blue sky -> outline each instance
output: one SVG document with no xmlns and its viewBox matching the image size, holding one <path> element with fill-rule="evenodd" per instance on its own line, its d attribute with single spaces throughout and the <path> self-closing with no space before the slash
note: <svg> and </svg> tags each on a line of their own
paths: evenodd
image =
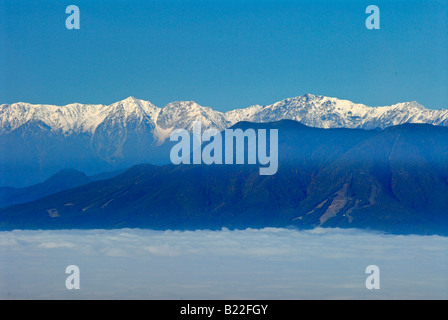
<svg viewBox="0 0 448 320">
<path fill-rule="evenodd" d="M 26 102 L 64 105 L 72 102 L 108 104 L 131 96 L 150 101 L 160 107 L 175 100 L 193 100 L 221 111 L 257 104 L 270 104 L 284 98 L 310 93 L 337 97 L 373 106 L 415 100 L 430 108 L 448 108 L 448 1 L 312 1 L 222 0 L 94 1 L 72 0 L 44 1 L 0 0 L 0 103 Z M 366 7 L 375 3 L 380 9 L 380 30 L 369 30 L 365 27 Z M 72 3 L 80 8 L 80 30 L 67 30 L 65 8 Z"/>
</svg>

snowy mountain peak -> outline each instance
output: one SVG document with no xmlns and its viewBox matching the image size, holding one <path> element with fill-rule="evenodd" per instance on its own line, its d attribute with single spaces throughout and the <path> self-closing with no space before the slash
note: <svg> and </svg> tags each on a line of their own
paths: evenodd
<svg viewBox="0 0 448 320">
<path fill-rule="evenodd" d="M 307 93 L 309 94 L 305 94 L 299 97 L 301 99 L 307 101 L 316 99 L 320 99 L 324 96 L 318 96 L 311 94 Z"/>
<path fill-rule="evenodd" d="M 163 129 L 176 128 L 183 128 L 191 131 L 194 121 L 201 121 L 202 125 L 204 129 L 215 128 L 219 130 L 223 130 L 228 127 L 228 122 L 222 112 L 216 111 L 209 107 L 200 106 L 200 105 L 193 101 L 178 101 L 167 104 L 161 111 L 157 120 L 157 125 Z"/>
<path fill-rule="evenodd" d="M 134 98 L 136 97 L 130 96 L 129 97 L 121 101 L 124 102 L 131 102 L 141 100 L 139 99 Z"/>
<path fill-rule="evenodd" d="M 139 99 L 137 99 L 133 97 L 129 97 L 125 99 L 114 103 L 110 105 L 110 108 L 120 108 L 126 111 L 131 112 L 135 111 L 136 110 L 151 111 L 154 109 L 159 109 L 158 107 L 154 106 L 151 102 Z"/>
<path fill-rule="evenodd" d="M 398 103 L 394 105 L 390 106 L 393 107 L 395 107 L 405 109 L 412 109 L 427 110 L 424 106 L 420 104 L 416 101 L 412 101 L 410 102 L 406 102 Z"/>
</svg>

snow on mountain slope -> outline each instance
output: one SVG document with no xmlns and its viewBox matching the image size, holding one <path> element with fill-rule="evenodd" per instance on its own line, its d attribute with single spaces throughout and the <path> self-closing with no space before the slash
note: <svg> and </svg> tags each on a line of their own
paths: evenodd
<svg viewBox="0 0 448 320">
<path fill-rule="evenodd" d="M 130 97 L 126 99 L 112 104 L 103 110 L 102 111 L 104 117 L 99 117 L 105 119 L 102 121 L 109 121 L 113 123 L 121 123 L 125 126 L 128 121 L 135 121 L 140 124 L 146 120 L 153 125 L 155 125 L 154 119 L 155 115 L 159 113 L 160 109 L 149 102 L 137 99 L 133 97 Z"/>
<path fill-rule="evenodd" d="M 60 131 L 65 134 L 80 133 L 88 133 L 93 134 L 99 125 L 104 122 L 116 123 L 120 122 L 124 124 L 131 118 L 143 122 L 145 118 L 150 120 L 161 110 L 148 102 L 130 97 L 126 99 L 115 103 L 109 106 L 103 105 L 87 105 L 76 103 L 64 106 L 44 105 L 35 105 L 21 102 L 9 105 L 7 104 L 0 105 L 0 133 L 7 133 L 12 131 L 24 124 L 31 121 L 42 121 L 54 131 Z"/>
<path fill-rule="evenodd" d="M 262 111 L 264 107 L 260 105 L 256 105 L 241 109 L 237 109 L 229 111 L 225 113 L 225 116 L 228 122 L 232 125 L 241 121 L 254 121 L 255 117 L 255 115 Z"/>
<path fill-rule="evenodd" d="M 106 107 L 102 105 L 86 105 L 74 103 L 65 106 L 43 105 L 36 105 L 19 102 L 10 105 L 6 104 L 0 105 L 0 133 L 8 133 L 31 121 L 41 121 L 54 130 L 61 131 L 65 133 L 69 133 L 82 132 L 94 130 L 95 124 L 101 122 L 104 118 L 101 111 Z"/>
<path fill-rule="evenodd" d="M 156 114 L 153 120 L 155 124 L 154 132 L 154 136 L 157 140 L 159 145 L 163 144 L 169 137 L 171 133 L 174 129 L 185 129 L 191 132 L 194 121 L 201 121 L 203 130 L 211 128 L 215 128 L 221 131 L 228 127 L 229 124 L 223 113 L 216 111 L 209 107 L 204 107 L 192 101 L 176 101 L 168 104 Z"/>
<path fill-rule="evenodd" d="M 219 130 L 223 130 L 229 126 L 228 122 L 223 113 L 216 111 L 209 107 L 203 107 L 192 101 L 179 101 L 170 103 L 163 108 L 158 116 L 157 123 L 162 129 L 179 128 L 190 130 L 192 129 L 193 121 L 200 120 L 204 129 L 215 128 Z"/>
<path fill-rule="evenodd" d="M 299 97 L 286 99 L 273 104 L 261 107 L 255 106 L 244 109 L 233 110 L 226 113 L 227 119 L 233 124 L 242 120 L 254 122 L 270 122 L 285 119 L 295 120 L 312 127 L 329 128 L 337 128 L 341 127 L 350 128 L 361 128 L 365 129 L 382 128 L 405 123 L 426 123 L 437 125 L 448 126 L 448 110 L 433 110 L 427 109 L 416 102 L 411 102 L 399 103 L 394 105 L 381 107 L 371 107 L 361 104 L 357 104 L 347 100 L 342 100 L 335 98 L 307 94 Z"/>
</svg>

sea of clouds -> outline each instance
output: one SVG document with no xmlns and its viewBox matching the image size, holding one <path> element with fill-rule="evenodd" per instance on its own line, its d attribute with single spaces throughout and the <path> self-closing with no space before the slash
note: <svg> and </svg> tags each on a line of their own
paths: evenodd
<svg viewBox="0 0 448 320">
<path fill-rule="evenodd" d="M 266 228 L 241 230 L 158 231 L 138 229 L 32 231 L 18 230 L 0 233 L 0 299 L 448 299 L 448 238 L 439 236 L 389 235 L 352 229 L 318 229 L 303 231 L 288 229 Z M 364 284 L 368 275 L 364 272 L 368 265 L 377 265 L 380 269 L 380 290 L 368 290 Z M 80 270 L 80 290 L 68 290 L 64 284 L 69 275 L 64 272 L 68 265 L 77 265 Z"/>
</svg>

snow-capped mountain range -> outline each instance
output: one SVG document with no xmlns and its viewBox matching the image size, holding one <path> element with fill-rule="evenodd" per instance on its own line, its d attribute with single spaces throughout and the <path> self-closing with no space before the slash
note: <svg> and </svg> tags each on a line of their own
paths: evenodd
<svg viewBox="0 0 448 320">
<path fill-rule="evenodd" d="M 222 130 L 242 121 L 257 122 L 270 122 L 285 119 L 295 120 L 312 127 L 329 128 L 361 128 L 365 129 L 384 128 L 405 123 L 424 123 L 441 126 L 448 126 L 448 110 L 430 110 L 415 102 L 398 103 L 390 106 L 372 107 L 330 97 L 307 94 L 298 97 L 286 99 L 270 105 L 256 105 L 223 113 L 190 101 L 172 102 L 161 109 L 149 102 L 131 97 L 109 105 L 96 105 L 75 103 L 63 106 L 32 104 L 22 102 L 0 105 L 0 163 L 5 170 L 0 178 L 0 185 L 12 185 L 20 177 L 32 175 L 37 168 L 42 175 L 31 181 L 40 181 L 45 178 L 57 168 L 74 168 L 91 174 L 144 162 L 165 163 L 169 149 L 169 136 L 172 130 L 180 128 L 191 130 L 193 122 L 200 119 L 204 129 L 211 128 Z"/>
<path fill-rule="evenodd" d="M 448 109 L 436 110 L 428 109 L 414 101 L 394 104 L 390 106 L 372 107 L 335 98 L 307 94 L 298 97 L 285 99 L 270 105 L 256 105 L 241 109 L 237 109 L 223 113 L 208 107 L 203 107 L 192 101 L 181 101 L 169 103 L 163 108 L 157 107 L 150 102 L 131 97 L 109 105 L 96 105 L 75 103 L 63 106 L 47 105 L 23 103 L 5 104 L 0 105 L 0 134 L 6 134 L 29 122 L 38 121 L 43 123 L 55 132 L 60 132 L 65 135 L 87 133 L 94 135 L 100 125 L 106 123 L 112 126 L 124 126 L 130 122 L 150 125 L 154 130 L 154 136 L 163 141 L 173 129 L 181 128 L 190 129 L 194 120 L 200 120 L 205 128 L 213 127 L 222 130 L 240 121 L 259 122 L 270 122 L 285 119 L 295 120 L 309 126 L 324 128 L 361 128 L 365 129 L 382 128 L 405 123 L 426 123 L 435 125 L 448 126 Z"/>
</svg>

